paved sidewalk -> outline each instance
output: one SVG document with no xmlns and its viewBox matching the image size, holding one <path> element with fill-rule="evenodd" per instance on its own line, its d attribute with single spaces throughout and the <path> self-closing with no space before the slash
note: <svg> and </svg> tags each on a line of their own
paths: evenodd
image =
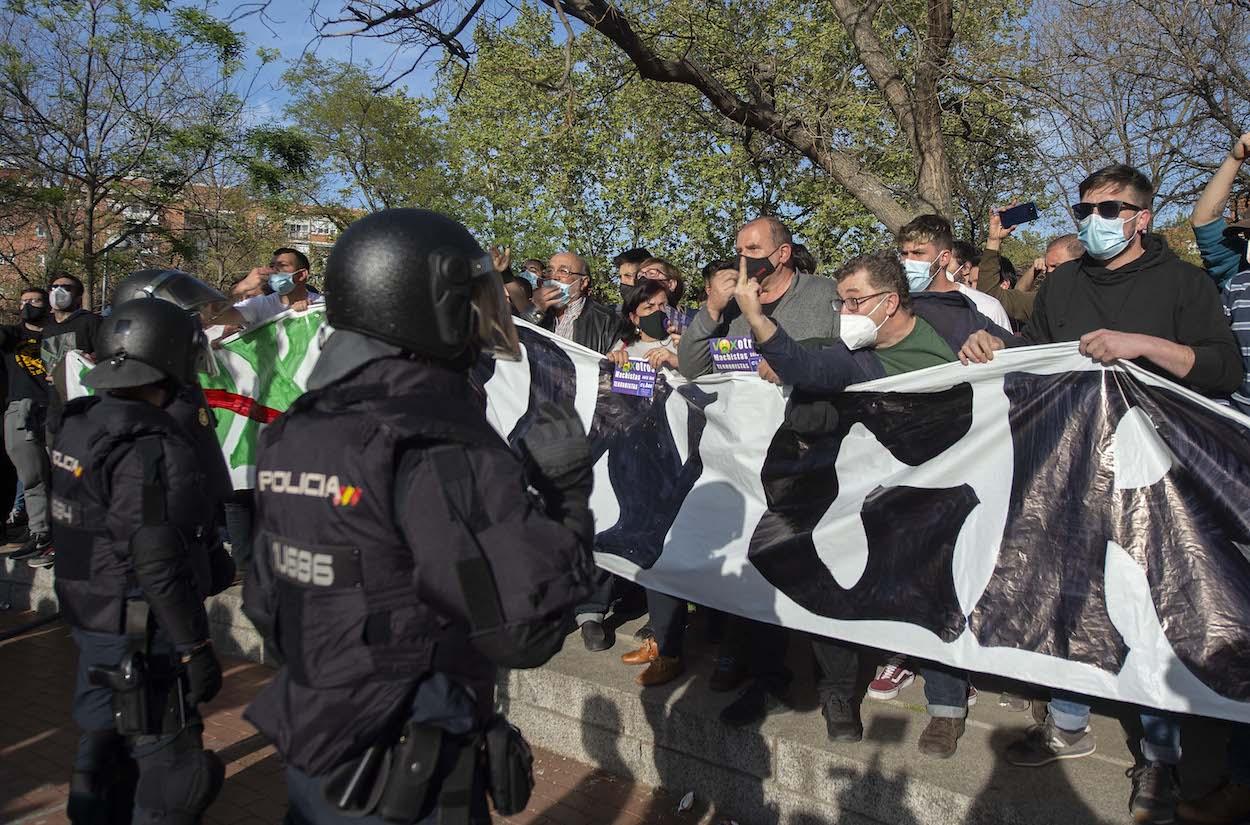
<svg viewBox="0 0 1250 825">
<path fill-rule="evenodd" d="M 34 825 L 67 823 L 65 808 L 69 774 L 78 734 L 69 715 L 76 653 L 67 627 L 59 621 L 0 644 L 0 665 L 5 703 L 0 711 L 0 823 Z M 208 812 L 205 821 L 213 825 L 272 825 L 281 822 L 286 807 L 280 761 L 272 747 L 241 717 L 245 706 L 273 673 L 268 667 L 236 659 L 224 660 L 225 688 L 206 710 L 205 745 L 218 751 L 227 765 L 227 780 L 221 795 Z M 494 820 L 501 825 L 670 825 L 700 821 L 694 810 L 678 815 L 678 796 L 616 778 L 608 773 L 541 750 L 535 750 L 537 787 L 527 810 L 518 816 Z M 36 619 L 35 613 L 0 613 L 0 633 Z"/>
</svg>

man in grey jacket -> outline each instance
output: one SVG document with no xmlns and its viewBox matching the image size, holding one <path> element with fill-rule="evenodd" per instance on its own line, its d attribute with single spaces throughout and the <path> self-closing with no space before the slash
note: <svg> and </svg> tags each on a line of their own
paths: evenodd
<svg viewBox="0 0 1250 825">
<path fill-rule="evenodd" d="M 745 224 L 737 233 L 736 250 L 746 264 L 747 276 L 759 280 L 763 313 L 778 321 L 795 339 L 830 339 L 839 336 L 839 319 L 832 302 L 838 297 L 836 281 L 796 270 L 794 263 L 792 237 L 786 226 L 775 217 L 760 217 Z M 778 626 L 732 617 L 710 684 L 712 690 L 729 691 L 749 678 L 749 685 L 739 698 L 722 710 L 721 719 L 730 725 L 741 726 L 759 723 L 779 703 L 790 679 L 784 664 L 788 631 Z M 679 371 L 690 380 L 713 371 L 710 343 L 720 337 L 750 337 L 750 325 L 733 299 L 738 272 L 724 269 L 715 274 L 707 285 L 708 299 L 682 337 L 679 346 Z M 830 700 L 822 702 L 830 738 L 857 741 L 863 734 L 850 695 L 857 673 L 858 659 L 854 648 L 832 640 L 818 640 L 822 669 L 822 700 L 826 693 Z M 781 382 L 763 359 L 758 371 L 767 381 Z"/>
<path fill-rule="evenodd" d="M 838 297 L 834 280 L 797 271 L 794 265 L 792 236 L 784 224 L 776 217 L 764 216 L 746 223 L 737 234 L 736 251 L 747 260 L 748 276 L 760 281 L 761 302 L 767 315 L 776 318 L 795 339 L 836 337 L 838 333 L 838 314 L 832 310 L 832 301 Z M 680 373 L 691 380 L 714 371 L 709 344 L 716 338 L 750 336 L 750 327 L 733 300 L 737 272 L 721 271 L 707 285 L 708 299 L 683 335 L 679 344 Z M 761 363 L 760 374 L 772 381 L 775 376 Z"/>
</svg>

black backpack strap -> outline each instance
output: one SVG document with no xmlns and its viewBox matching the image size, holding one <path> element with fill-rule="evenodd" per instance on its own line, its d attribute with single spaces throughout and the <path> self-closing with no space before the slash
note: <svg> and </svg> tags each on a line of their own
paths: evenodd
<svg viewBox="0 0 1250 825">
<path fill-rule="evenodd" d="M 471 495 L 474 483 L 474 476 L 463 446 L 456 444 L 445 444 L 433 447 L 428 452 L 427 459 L 433 463 L 451 517 L 464 528 L 477 552 L 471 555 L 463 555 L 456 560 L 456 571 L 473 627 L 477 630 L 499 627 L 504 623 L 496 580 L 477 539 L 477 532 L 489 525 L 489 520 L 476 496 Z"/>
</svg>

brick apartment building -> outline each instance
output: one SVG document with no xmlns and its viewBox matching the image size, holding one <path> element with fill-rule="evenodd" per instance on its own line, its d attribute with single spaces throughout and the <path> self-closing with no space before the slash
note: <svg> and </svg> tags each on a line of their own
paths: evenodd
<svg viewBox="0 0 1250 825">
<path fill-rule="evenodd" d="M 124 240 L 97 260 L 93 307 L 107 302 L 110 287 L 135 268 L 175 266 L 184 269 L 224 289 L 256 265 L 266 263 L 271 249 L 286 245 L 308 254 L 315 274 L 338 235 L 339 226 L 327 213 L 306 206 L 275 213 L 248 199 L 239 189 L 195 187 L 176 203 L 156 210 L 140 203 L 122 204 L 115 202 L 101 208 L 96 216 L 95 249 L 107 248 L 125 234 Z M 19 292 L 25 285 L 45 285 L 58 258 L 62 269 L 81 276 L 83 268 L 73 245 L 59 237 L 57 225 L 45 217 L 6 209 L 0 203 L 0 310 L 15 310 Z"/>
</svg>

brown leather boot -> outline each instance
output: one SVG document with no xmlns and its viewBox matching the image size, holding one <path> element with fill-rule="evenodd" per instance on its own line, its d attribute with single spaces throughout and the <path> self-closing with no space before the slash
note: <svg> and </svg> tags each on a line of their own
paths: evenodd
<svg viewBox="0 0 1250 825">
<path fill-rule="evenodd" d="M 662 685 L 671 681 L 684 672 L 684 665 L 679 658 L 673 657 L 657 656 L 636 678 L 636 682 L 645 687 Z"/>
<path fill-rule="evenodd" d="M 931 717 L 929 723 L 921 734 L 919 740 L 919 750 L 928 755 L 944 759 L 954 755 L 957 748 L 957 742 L 964 732 L 965 728 L 965 720 L 961 718 Z"/>
<path fill-rule="evenodd" d="M 657 659 L 659 655 L 657 642 L 653 638 L 645 641 L 638 649 L 626 653 L 621 656 L 621 661 L 626 664 L 635 665 L 649 664 Z"/>
</svg>

